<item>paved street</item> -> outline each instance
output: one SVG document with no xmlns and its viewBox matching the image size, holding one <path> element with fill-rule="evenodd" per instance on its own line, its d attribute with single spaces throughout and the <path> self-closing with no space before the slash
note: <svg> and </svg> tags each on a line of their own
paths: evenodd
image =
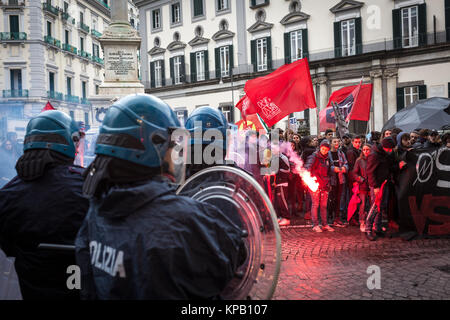
<svg viewBox="0 0 450 320">
<path fill-rule="evenodd" d="M 328 232 L 318 233 L 313 232 L 310 227 L 291 226 L 282 228 L 282 264 L 278 285 L 273 299 L 282 300 L 315 299 L 439 299 L 450 300 L 450 239 L 425 239 L 406 241 L 400 238 L 382 239 L 375 242 L 368 241 L 357 227 L 338 229 L 332 233 Z M 381 289 L 368 290 L 367 281 L 372 274 L 367 274 L 367 268 L 373 265 L 379 266 L 381 275 L 380 279 Z"/>
</svg>

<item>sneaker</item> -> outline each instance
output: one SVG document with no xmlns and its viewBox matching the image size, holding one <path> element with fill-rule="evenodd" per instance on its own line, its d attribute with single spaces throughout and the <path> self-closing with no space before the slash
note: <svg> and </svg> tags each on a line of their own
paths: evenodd
<svg viewBox="0 0 450 320">
<path fill-rule="evenodd" d="M 377 237 L 374 233 L 375 232 L 366 232 L 365 234 L 367 239 L 371 241 L 376 241 Z"/>
<path fill-rule="evenodd" d="M 279 226 L 286 226 L 290 225 L 290 220 L 283 218 L 278 220 Z"/>
<path fill-rule="evenodd" d="M 365 223 L 363 222 L 361 222 L 360 226 L 360 230 L 361 232 L 365 232 Z"/>
<path fill-rule="evenodd" d="M 320 226 L 316 226 L 311 229 L 315 232 L 319 233 L 323 232 L 321 227 Z"/>
<path fill-rule="evenodd" d="M 334 232 L 335 230 L 331 227 L 328 225 L 324 226 L 321 228 L 325 231 Z"/>
<path fill-rule="evenodd" d="M 346 225 L 340 221 L 334 221 L 333 226 L 342 228 L 346 227 Z"/>
</svg>

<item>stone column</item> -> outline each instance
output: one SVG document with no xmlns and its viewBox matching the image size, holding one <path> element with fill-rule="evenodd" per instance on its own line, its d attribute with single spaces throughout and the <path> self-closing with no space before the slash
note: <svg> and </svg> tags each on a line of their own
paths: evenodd
<svg viewBox="0 0 450 320">
<path fill-rule="evenodd" d="M 316 100 L 317 108 L 313 109 L 309 109 L 309 120 L 310 134 L 313 135 L 317 135 L 319 131 L 318 118 L 319 111 L 320 106 L 318 102 L 317 95 L 317 88 L 318 82 L 317 78 L 313 78 L 312 81 L 314 93 Z"/>
<path fill-rule="evenodd" d="M 383 73 L 381 69 L 370 71 L 370 75 L 372 79 L 373 87 L 373 117 L 371 120 L 372 124 L 371 126 L 371 130 L 381 131 L 384 124 L 383 109 L 383 105 L 382 82 L 382 77 Z"/>
<path fill-rule="evenodd" d="M 128 18 L 128 1 L 126 0 L 115 0 L 111 1 L 111 20 L 112 22 L 129 23 Z"/>
<path fill-rule="evenodd" d="M 398 69 L 396 68 L 389 68 L 391 69 L 386 69 L 384 72 L 384 78 L 387 79 L 387 98 L 388 98 L 387 102 L 388 108 L 387 113 L 388 111 L 388 117 L 387 122 L 397 111 L 397 89 L 398 73 Z"/>
</svg>

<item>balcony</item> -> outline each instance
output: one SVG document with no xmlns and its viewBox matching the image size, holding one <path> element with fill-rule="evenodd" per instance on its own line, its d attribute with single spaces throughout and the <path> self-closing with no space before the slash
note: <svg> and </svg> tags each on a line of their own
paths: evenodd
<svg viewBox="0 0 450 320">
<path fill-rule="evenodd" d="M 104 60 L 99 57 L 95 56 L 92 56 L 92 60 L 96 63 L 102 64 L 102 65 L 104 64 Z"/>
<path fill-rule="evenodd" d="M 90 101 L 86 98 L 81 98 L 81 104 L 86 105 L 91 105 Z"/>
<path fill-rule="evenodd" d="M 61 48 L 61 41 L 56 39 L 52 37 L 47 35 L 48 36 L 44 36 L 44 41 L 49 44 L 56 47 Z"/>
<path fill-rule="evenodd" d="M 16 0 L 5 0 L 4 2 L 0 1 L 0 5 L 7 9 L 22 9 L 24 6 L 25 8 L 25 0 L 20 0 L 22 1 Z"/>
<path fill-rule="evenodd" d="M 5 41 L 20 41 L 27 40 L 27 34 L 23 32 L 1 32 L 0 35 L 0 40 Z"/>
<path fill-rule="evenodd" d="M 101 33 L 94 29 L 91 29 L 91 33 L 93 36 L 98 38 L 102 36 L 102 33 Z"/>
<path fill-rule="evenodd" d="M 17 89 L 13 90 L 3 90 L 3 98 L 20 98 L 24 97 L 28 98 L 29 94 L 29 90 Z"/>
<path fill-rule="evenodd" d="M 78 55 L 82 57 L 87 59 L 92 60 L 92 55 L 89 53 L 83 50 L 79 50 L 78 53 Z"/>
<path fill-rule="evenodd" d="M 43 3 L 43 10 L 47 12 L 56 16 L 60 15 L 59 14 L 59 10 L 58 8 L 53 6 L 49 3 Z"/>
<path fill-rule="evenodd" d="M 82 22 L 79 23 L 79 28 L 83 31 L 87 33 L 89 33 L 90 29 L 90 27 Z"/>
<path fill-rule="evenodd" d="M 75 25 L 75 19 L 72 17 L 66 12 L 61 12 L 61 17 L 63 21 L 63 22 L 70 23 L 74 25 Z"/>
<path fill-rule="evenodd" d="M 71 103 L 78 103 L 76 104 L 80 103 L 80 100 L 78 96 L 66 95 L 64 97 L 64 101 Z"/>
<path fill-rule="evenodd" d="M 63 101 L 64 99 L 64 95 L 62 93 L 54 91 L 47 91 L 47 98 L 56 100 L 60 100 Z"/>
<path fill-rule="evenodd" d="M 63 50 L 71 53 L 76 55 L 77 53 L 77 48 L 70 45 L 71 44 L 64 43 L 62 47 Z"/>
</svg>

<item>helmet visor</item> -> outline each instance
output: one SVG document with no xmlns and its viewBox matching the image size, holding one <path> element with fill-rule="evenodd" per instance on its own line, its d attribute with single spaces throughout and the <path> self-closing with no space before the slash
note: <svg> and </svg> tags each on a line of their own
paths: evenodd
<svg viewBox="0 0 450 320">
<path fill-rule="evenodd" d="M 190 139 L 190 135 L 188 131 L 182 128 L 169 128 L 170 137 L 170 141 L 168 151 L 166 155 L 166 159 L 169 164 L 169 172 L 174 178 L 174 182 L 176 185 L 180 185 L 184 183 L 186 175 L 186 169 L 188 149 L 188 143 Z"/>
</svg>

